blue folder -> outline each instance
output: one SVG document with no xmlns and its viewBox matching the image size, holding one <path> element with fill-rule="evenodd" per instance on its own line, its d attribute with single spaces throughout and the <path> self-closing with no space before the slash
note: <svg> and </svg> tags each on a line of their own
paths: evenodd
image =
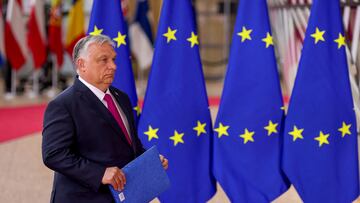
<svg viewBox="0 0 360 203">
<path fill-rule="evenodd" d="M 116 203 L 136 203 L 149 202 L 160 195 L 163 192 L 170 186 L 170 182 L 168 176 L 163 168 L 159 157 L 159 153 L 156 146 L 153 146 L 136 159 L 129 163 L 124 167 L 122 169 L 125 174 L 126 178 L 126 184 L 123 191 L 119 191 L 115 190 L 110 184 L 109 187 L 114 198 Z"/>
</svg>

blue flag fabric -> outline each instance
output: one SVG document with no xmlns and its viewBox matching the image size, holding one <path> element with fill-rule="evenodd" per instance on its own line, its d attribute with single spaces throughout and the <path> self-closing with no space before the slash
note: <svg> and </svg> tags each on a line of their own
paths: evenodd
<svg viewBox="0 0 360 203">
<path fill-rule="evenodd" d="M 5 62 L 5 60 L 4 60 L 2 55 L 1 54 L 0 52 L 0 69 Z"/>
<path fill-rule="evenodd" d="M 138 131 L 144 145 L 148 146 L 157 145 L 160 153 L 165 155 L 169 160 L 170 164 L 168 172 L 171 184 L 170 189 L 163 193 L 160 197 L 161 202 L 182 202 L 192 203 L 205 202 L 211 198 L 215 191 L 215 182 L 211 172 L 210 156 L 211 152 L 212 126 L 199 52 L 198 39 L 194 19 L 194 13 L 192 9 L 191 0 L 176 1 L 172 0 L 164 0 L 163 3 L 155 46 L 155 52 L 142 113 L 140 117 Z"/>
<path fill-rule="evenodd" d="M 232 44 L 227 72 L 219 109 L 215 125 L 214 152 L 214 175 L 232 202 L 270 202 L 287 190 L 288 186 L 287 181 L 281 169 L 281 150 L 282 131 L 284 116 L 283 105 L 270 27 L 266 0 L 255 1 L 251 0 L 242 0 L 239 4 L 237 17 L 232 40 Z"/>
<path fill-rule="evenodd" d="M 285 172 L 295 187 L 304 202 L 333 202 L 340 203 L 353 201 L 359 195 L 358 176 L 358 167 L 356 121 L 351 92 L 348 71 L 345 49 L 345 41 L 339 2 L 338 0 L 314 0 L 305 39 L 299 66 L 285 124 L 283 162 Z"/>
<path fill-rule="evenodd" d="M 88 34 L 92 35 L 96 35 L 100 34 L 109 36 L 115 43 L 115 50 L 117 55 L 115 61 L 117 68 L 114 80 L 112 85 L 117 88 L 125 92 L 130 98 L 132 104 L 135 110 L 139 111 L 137 104 L 138 100 L 136 92 L 134 77 L 130 57 L 130 53 L 128 44 L 128 37 L 126 27 L 127 27 L 124 20 L 121 7 L 121 0 L 109 0 L 105 1 L 99 0 L 94 0 L 91 13 L 88 31 Z"/>
</svg>

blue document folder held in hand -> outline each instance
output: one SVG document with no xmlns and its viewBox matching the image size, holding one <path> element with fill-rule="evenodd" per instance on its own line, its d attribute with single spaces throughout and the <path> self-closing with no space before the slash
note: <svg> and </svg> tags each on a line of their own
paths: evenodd
<svg viewBox="0 0 360 203">
<path fill-rule="evenodd" d="M 124 167 L 122 169 L 125 174 L 126 178 L 126 184 L 123 191 L 119 191 L 115 190 L 110 184 L 109 187 L 114 198 L 116 203 L 142 203 L 149 202 L 160 195 L 163 192 L 170 186 L 170 182 L 168 176 L 163 168 L 159 157 L 159 153 L 156 146 L 153 146 L 141 155 L 131 162 Z"/>
</svg>

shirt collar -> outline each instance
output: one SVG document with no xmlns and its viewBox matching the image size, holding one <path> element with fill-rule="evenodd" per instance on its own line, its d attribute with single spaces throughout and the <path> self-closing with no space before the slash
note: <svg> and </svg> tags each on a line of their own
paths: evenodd
<svg viewBox="0 0 360 203">
<path fill-rule="evenodd" d="M 105 93 L 91 84 L 87 82 L 79 76 L 79 80 L 86 86 L 97 96 L 100 101 L 102 101 L 104 99 L 105 95 L 106 94 L 110 94 L 110 92 L 108 88 L 106 91 L 106 93 Z"/>
</svg>

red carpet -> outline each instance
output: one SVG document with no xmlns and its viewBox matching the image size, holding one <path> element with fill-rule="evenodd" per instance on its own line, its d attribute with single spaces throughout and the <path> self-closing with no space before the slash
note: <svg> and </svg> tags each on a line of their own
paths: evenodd
<svg viewBox="0 0 360 203">
<path fill-rule="evenodd" d="M 41 132 L 42 128 L 43 115 L 45 110 L 46 104 L 29 106 L 22 107 L 18 107 L 0 108 L 0 143 L 9 140 L 18 138 L 27 135 L 37 132 Z"/>
<path fill-rule="evenodd" d="M 36 132 L 41 132 L 42 128 L 43 117 L 46 106 L 46 103 L 41 105 L 34 105 L 32 106 L 18 107 L 0 108 L 0 143 L 5 141 L 22 137 Z M 220 102 L 220 97 L 209 97 L 209 106 L 218 106 Z M 285 95 L 284 100 L 285 104 L 289 103 L 289 98 Z M 140 104 L 142 107 L 143 100 L 140 100 Z"/>
</svg>

